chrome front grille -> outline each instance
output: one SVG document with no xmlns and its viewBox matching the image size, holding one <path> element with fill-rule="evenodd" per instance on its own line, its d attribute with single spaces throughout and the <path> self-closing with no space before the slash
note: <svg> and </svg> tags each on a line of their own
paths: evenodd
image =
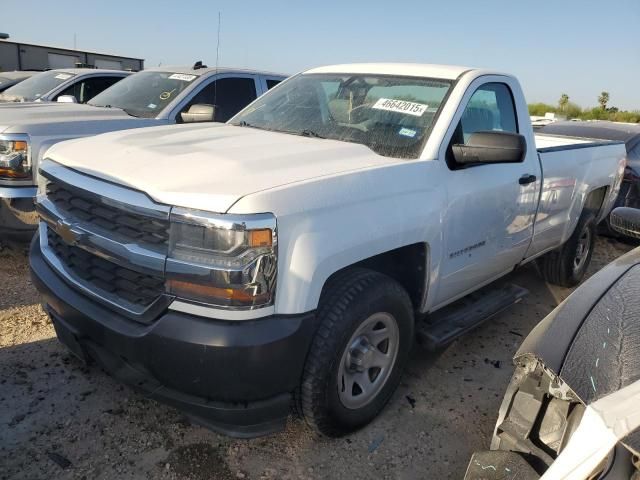
<svg viewBox="0 0 640 480">
<path fill-rule="evenodd" d="M 102 297 L 120 299 L 130 305 L 147 308 L 164 293 L 164 279 L 160 276 L 145 274 L 120 266 L 108 260 L 99 257 L 81 248 L 69 245 L 55 232 L 51 228 L 47 228 L 47 238 L 48 246 L 54 254 L 67 270 Z"/>
<path fill-rule="evenodd" d="M 168 246 L 170 207 L 155 202 L 142 192 L 85 174 L 46 159 L 41 163 L 39 172 L 44 182 L 36 201 L 36 208 L 40 216 L 40 243 L 44 258 L 72 287 L 105 306 L 131 319 L 144 323 L 154 322 L 174 299 L 165 292 L 165 268 Z"/>
<path fill-rule="evenodd" d="M 131 211 L 126 211 L 108 203 L 104 198 L 85 190 L 61 183 L 55 179 L 50 179 L 47 185 L 46 192 L 47 197 L 57 209 L 64 213 L 66 219 L 89 225 L 104 232 L 108 232 L 112 238 L 131 243 L 146 244 L 154 248 L 166 251 L 169 238 L 169 220 L 155 218 Z"/>
</svg>

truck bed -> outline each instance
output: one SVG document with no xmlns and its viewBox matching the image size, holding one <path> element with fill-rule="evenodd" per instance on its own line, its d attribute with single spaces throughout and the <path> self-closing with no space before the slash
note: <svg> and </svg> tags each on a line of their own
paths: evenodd
<svg viewBox="0 0 640 480">
<path fill-rule="evenodd" d="M 623 143 L 593 139 L 554 135 L 534 135 L 542 172 L 542 183 L 534 237 L 530 251 L 540 253 L 566 242 L 573 231 L 580 217 L 587 194 L 603 185 L 612 185 L 619 166 L 626 156 L 626 149 Z M 601 221 L 610 211 L 614 196 L 604 197 L 610 199 L 598 211 L 594 212 L 597 216 L 596 221 Z"/>
<path fill-rule="evenodd" d="M 538 152 L 548 152 L 593 147 L 605 145 L 613 145 L 620 142 L 606 141 L 606 140 L 577 137 L 573 137 L 560 135 L 538 134 L 534 134 L 536 146 Z"/>
</svg>

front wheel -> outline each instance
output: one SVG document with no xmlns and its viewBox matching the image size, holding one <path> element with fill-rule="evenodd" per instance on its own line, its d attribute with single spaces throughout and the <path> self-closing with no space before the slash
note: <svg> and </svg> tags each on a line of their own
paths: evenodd
<svg viewBox="0 0 640 480">
<path fill-rule="evenodd" d="M 594 251 L 596 234 L 595 215 L 589 211 L 584 211 L 581 216 L 574 232 L 567 242 L 561 247 L 545 255 L 540 259 L 539 263 L 542 274 L 549 283 L 565 287 L 572 287 L 577 285 L 583 278 L 590 263 Z"/>
<path fill-rule="evenodd" d="M 318 310 L 319 327 L 312 344 L 306 363 L 299 395 L 301 410 L 308 424 L 320 433 L 330 436 L 340 436 L 361 428 L 375 418 L 386 404 L 398 386 L 413 340 L 414 321 L 412 304 L 406 291 L 394 280 L 379 273 L 363 269 L 354 269 L 337 276 L 323 293 Z"/>
</svg>

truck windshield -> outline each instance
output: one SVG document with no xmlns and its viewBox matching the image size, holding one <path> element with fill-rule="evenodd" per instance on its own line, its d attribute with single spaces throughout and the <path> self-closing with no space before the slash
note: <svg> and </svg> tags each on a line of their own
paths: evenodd
<svg viewBox="0 0 640 480">
<path fill-rule="evenodd" d="M 130 115 L 137 117 L 151 118 L 155 117 L 172 101 L 182 92 L 188 88 L 199 76 L 172 72 L 144 71 L 130 76 L 112 86 L 90 100 L 88 104 L 100 107 L 111 107 L 120 108 Z"/>
<path fill-rule="evenodd" d="M 357 74 L 302 74 L 285 82 L 267 93 L 230 120 L 230 124 L 305 136 L 351 142 L 363 144 L 382 156 L 411 159 L 418 158 L 436 116 L 451 86 L 451 82 L 445 80 L 381 75 Z"/>
<path fill-rule="evenodd" d="M 56 71 L 49 71 L 37 74 L 7 89 L 0 95 L 0 99 L 12 101 L 24 101 L 28 102 L 37 100 L 64 82 L 75 76 L 75 74 L 71 73 Z"/>
</svg>

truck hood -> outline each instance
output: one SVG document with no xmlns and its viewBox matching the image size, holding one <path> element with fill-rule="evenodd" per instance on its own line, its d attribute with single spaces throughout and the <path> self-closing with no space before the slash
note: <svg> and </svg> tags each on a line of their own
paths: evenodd
<svg viewBox="0 0 640 480">
<path fill-rule="evenodd" d="M 103 108 L 80 104 L 71 104 L 52 102 L 0 104 L 0 133 L 26 133 L 37 135 L 44 133 L 53 124 L 61 124 L 95 122 L 121 122 L 124 128 L 130 128 L 137 122 L 148 123 L 156 119 L 144 119 L 132 117 L 120 109 L 114 108 Z M 102 129 L 95 133 L 99 133 L 110 130 Z"/>
<path fill-rule="evenodd" d="M 0 104 L 3 104 L 17 102 L 23 102 L 24 98 L 24 97 L 14 95 L 4 94 L 0 94 Z"/>
<path fill-rule="evenodd" d="M 380 156 L 363 145 L 293 135 L 219 124 L 201 124 L 149 128 L 111 133 L 87 139 L 74 140 L 56 145 L 48 151 L 47 157 L 57 162 L 81 172 L 145 192 L 156 201 L 161 203 L 216 212 L 225 212 L 240 198 L 252 193 L 318 177 L 338 174 L 349 171 L 386 165 L 402 161 Z"/>
</svg>

